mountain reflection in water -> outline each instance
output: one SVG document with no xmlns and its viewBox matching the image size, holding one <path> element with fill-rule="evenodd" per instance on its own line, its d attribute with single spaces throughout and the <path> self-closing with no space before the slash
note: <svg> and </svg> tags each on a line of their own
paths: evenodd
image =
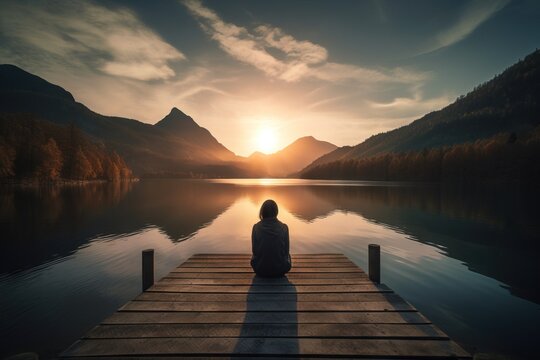
<svg viewBox="0 0 540 360">
<path fill-rule="evenodd" d="M 452 336 L 469 348 L 520 355 L 527 352 L 526 340 L 535 334 L 533 320 L 538 321 L 540 266 L 537 260 L 540 241 L 537 204 L 538 194 L 506 188 L 502 190 L 482 187 L 467 190 L 430 185 L 410 185 L 396 183 L 263 180 L 144 180 L 137 183 L 95 184 L 79 187 L 64 187 L 41 189 L 0 188 L 0 221 L 3 233 L 0 252 L 0 287 L 4 296 L 0 303 L 3 313 L 10 314 L 0 330 L 12 343 L 6 354 L 23 351 L 37 351 L 47 357 L 66 346 L 138 292 L 140 285 L 140 250 L 150 247 L 156 248 L 156 274 L 158 278 L 196 252 L 250 252 L 251 225 L 257 221 L 258 207 L 267 198 L 275 199 L 280 207 L 280 218 L 291 227 L 291 252 L 342 252 L 365 269 L 367 244 L 374 242 L 381 244 L 383 252 L 382 279 Z M 514 314 L 514 318 L 498 318 L 497 327 L 488 320 L 500 306 Z M 49 330 L 44 322 L 61 316 L 61 329 Z M 42 336 L 28 336 L 38 327 Z M 513 320 L 521 330 L 510 329 Z"/>
</svg>

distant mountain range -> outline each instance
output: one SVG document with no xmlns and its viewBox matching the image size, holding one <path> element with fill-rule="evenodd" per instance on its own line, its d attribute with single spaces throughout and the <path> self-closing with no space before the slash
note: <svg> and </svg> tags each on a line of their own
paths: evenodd
<svg viewBox="0 0 540 360">
<path fill-rule="evenodd" d="M 259 173 L 266 177 L 284 177 L 295 173 L 312 163 L 316 159 L 336 149 L 337 146 L 328 142 L 318 140 L 311 136 L 307 136 L 298 139 L 278 152 L 271 154 L 264 154 L 260 152 L 253 153 L 248 159 L 248 163 Z"/>
<path fill-rule="evenodd" d="M 81 103 L 76 102 L 72 94 L 59 86 L 50 83 L 13 65 L 0 65 L 0 113 L 9 114 L 18 113 L 31 114 L 40 119 L 63 125 L 74 125 L 91 137 L 95 141 L 102 142 L 119 153 L 136 175 L 192 177 L 246 177 L 283 176 L 300 170 L 317 158 L 336 148 L 334 145 L 308 137 L 300 139 L 278 153 L 269 155 L 253 155 L 248 158 L 237 156 L 223 145 L 206 129 L 200 126 L 190 117 L 177 108 L 173 108 L 168 115 L 154 125 L 149 124 L 133 119 L 101 115 L 91 110 Z"/>
<path fill-rule="evenodd" d="M 348 163 L 348 168 L 327 164 L 373 158 L 385 154 L 417 152 L 416 156 L 429 150 L 491 138 L 502 133 L 513 134 L 520 146 L 531 146 L 527 135 L 540 124 L 540 50 L 537 50 L 493 79 L 477 87 L 465 96 L 461 96 L 453 103 L 442 109 L 428 114 L 406 126 L 373 136 L 358 145 L 340 147 L 308 136 L 299 139 L 280 151 L 268 155 L 257 152 L 248 157 L 237 156 L 223 145 L 206 129 L 200 126 L 190 117 L 174 107 L 168 115 L 154 125 L 127 118 L 106 116 L 94 112 L 75 100 L 69 92 L 13 65 L 0 65 L 0 114 L 24 113 L 61 125 L 75 125 L 97 142 L 117 151 L 137 176 L 219 177 L 281 177 L 293 174 L 309 178 L 313 174 L 324 178 L 330 170 L 340 168 L 356 179 L 359 170 L 358 163 Z M 365 169 L 373 167 L 370 163 L 386 166 L 383 158 L 376 161 L 361 163 Z M 430 152 L 431 167 L 435 166 L 441 154 Z M 408 163 L 415 159 L 400 157 L 401 166 L 409 167 Z M 374 171 L 372 176 L 378 179 L 380 173 L 387 170 Z M 504 144 L 499 136 L 497 143 L 502 150 Z M 481 145 L 475 151 L 482 153 Z M 317 169 L 324 165 L 326 169 Z M 466 148 L 459 149 L 466 152 Z"/>
<path fill-rule="evenodd" d="M 340 147 L 316 160 L 301 172 L 305 174 L 319 166 L 337 161 L 343 161 L 367 158 L 388 153 L 400 153 L 410 151 L 418 151 L 474 141 L 488 138 L 500 133 L 514 133 L 518 136 L 529 132 L 540 124 L 540 49 L 531 54 L 491 80 L 478 86 L 466 95 L 458 98 L 455 102 L 440 110 L 432 112 L 405 126 L 373 136 L 358 145 Z"/>
</svg>

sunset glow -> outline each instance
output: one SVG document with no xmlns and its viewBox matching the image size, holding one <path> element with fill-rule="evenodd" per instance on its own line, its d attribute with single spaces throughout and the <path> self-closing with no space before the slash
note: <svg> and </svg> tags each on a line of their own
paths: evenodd
<svg viewBox="0 0 540 360">
<path fill-rule="evenodd" d="M 256 139 L 255 149 L 266 154 L 270 154 L 275 152 L 278 150 L 278 146 L 277 137 L 274 130 L 268 127 L 264 127 L 259 130 Z"/>
</svg>

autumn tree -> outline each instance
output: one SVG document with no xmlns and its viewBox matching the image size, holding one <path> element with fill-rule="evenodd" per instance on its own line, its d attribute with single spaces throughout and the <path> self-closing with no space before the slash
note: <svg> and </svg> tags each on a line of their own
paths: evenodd
<svg viewBox="0 0 540 360">
<path fill-rule="evenodd" d="M 120 180 L 120 170 L 113 160 L 110 158 L 108 158 L 106 163 L 105 170 L 105 175 L 107 180 L 112 181 L 116 181 Z"/>
<path fill-rule="evenodd" d="M 58 147 L 55 139 L 49 138 L 47 142 L 40 147 L 39 158 L 35 173 L 36 177 L 42 180 L 50 181 L 53 180 L 57 180 L 60 176 L 62 168 L 63 160 L 62 153 Z"/>
<path fill-rule="evenodd" d="M 73 161 L 72 178 L 76 180 L 86 180 L 94 178 L 95 174 L 90 163 L 87 158 L 81 147 L 79 146 L 74 155 Z"/>
</svg>

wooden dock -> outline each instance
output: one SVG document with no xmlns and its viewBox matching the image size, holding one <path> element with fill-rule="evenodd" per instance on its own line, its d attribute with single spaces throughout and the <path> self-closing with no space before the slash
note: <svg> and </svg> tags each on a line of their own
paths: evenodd
<svg viewBox="0 0 540 360">
<path fill-rule="evenodd" d="M 188 358 L 229 358 L 234 357 L 299 358 L 438 359 L 471 359 L 470 355 L 414 308 L 386 286 L 373 283 L 362 270 L 342 254 L 293 254 L 293 267 L 287 277 L 276 279 L 255 278 L 250 266 L 248 254 L 198 254 L 193 256 L 158 282 L 121 308 L 61 354 L 60 358 L 106 357 L 159 358 L 163 357 Z"/>
</svg>

